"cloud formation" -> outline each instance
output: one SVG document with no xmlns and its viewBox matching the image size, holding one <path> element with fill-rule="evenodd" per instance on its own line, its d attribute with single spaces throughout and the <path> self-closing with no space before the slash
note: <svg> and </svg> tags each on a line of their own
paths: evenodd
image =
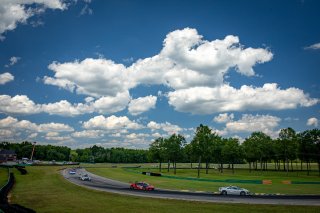
<svg viewBox="0 0 320 213">
<path fill-rule="evenodd" d="M 39 125 L 31 122 L 27 120 L 19 120 L 13 117 L 9 116 L 3 119 L 0 119 L 0 134 L 3 138 L 4 139 L 13 139 L 18 137 L 22 134 L 27 135 L 23 138 L 32 138 L 37 137 L 39 133 L 46 133 L 46 136 L 53 137 L 59 135 L 59 132 L 70 132 L 74 131 L 74 129 L 68 125 L 60 123 L 52 123 L 54 122 L 49 123 L 39 124 Z"/>
<path fill-rule="evenodd" d="M 9 82 L 14 80 L 14 76 L 11 74 L 7 72 L 6 73 L 0 74 L 0 85 L 3 85 Z"/>
<path fill-rule="evenodd" d="M 241 118 L 238 120 L 234 120 L 234 115 L 232 114 L 225 113 L 217 116 L 214 119 L 216 122 L 225 123 L 225 127 L 221 130 L 214 129 L 214 131 L 218 133 L 220 135 L 230 135 L 240 133 L 250 133 L 258 131 L 264 132 L 266 134 L 274 138 L 278 136 L 278 130 L 276 129 L 279 125 L 281 121 L 281 118 L 275 116 L 267 115 L 261 115 L 243 114 Z"/>
<path fill-rule="evenodd" d="M 3 40 L 5 38 L 3 34 L 7 31 L 11 31 L 15 29 L 19 23 L 26 23 L 29 18 L 37 14 L 43 13 L 47 9 L 53 9 L 63 10 L 67 9 L 67 5 L 61 0 L 2 0 L 0 6 L 0 40 Z"/>
<path fill-rule="evenodd" d="M 83 128 L 88 129 L 93 129 L 112 130 L 122 130 L 122 129 L 126 130 L 130 129 L 134 129 L 134 130 L 143 128 L 143 126 L 142 125 L 130 120 L 127 116 L 122 116 L 118 117 L 113 115 L 108 117 L 104 117 L 103 115 L 99 115 L 94 117 L 83 123 Z"/>
<path fill-rule="evenodd" d="M 230 121 L 226 123 L 226 130 L 229 132 L 235 133 L 240 132 L 249 132 L 249 133 L 257 131 L 261 131 L 267 134 L 270 134 L 272 130 L 273 131 L 275 127 L 279 126 L 279 121 L 280 123 L 281 119 L 275 116 L 265 115 L 258 115 L 244 114 L 240 120 L 234 121 Z"/>
<path fill-rule="evenodd" d="M 10 114 L 33 114 L 40 113 L 41 111 L 41 106 L 37 104 L 36 104 L 26 96 L 24 95 L 17 95 L 13 97 L 6 95 L 0 95 L 0 111 L 1 113 Z"/>
<path fill-rule="evenodd" d="M 173 31 L 167 35 L 164 41 L 163 48 L 158 55 L 148 58 L 138 60 L 129 67 L 119 64 L 107 59 L 101 58 L 96 59 L 88 58 L 81 61 L 68 62 L 64 63 L 54 62 L 47 67 L 54 72 L 54 78 L 46 76 L 44 78 L 44 83 L 54 85 L 81 94 L 85 94 L 97 97 L 105 95 L 114 95 L 119 92 L 123 92 L 142 84 L 152 85 L 157 84 L 161 84 L 166 85 L 175 89 L 187 88 L 197 86 L 206 86 L 213 87 L 222 84 L 224 75 L 233 67 L 240 73 L 249 76 L 255 75 L 253 66 L 259 63 L 263 63 L 271 60 L 273 56 L 271 52 L 265 49 L 244 48 L 239 42 L 239 38 L 235 36 L 227 36 L 222 40 L 207 41 L 202 38 L 195 29 L 185 28 L 186 29 Z"/>
<path fill-rule="evenodd" d="M 41 113 L 43 112 L 52 115 L 57 115 L 71 117 L 79 115 L 91 113 L 96 112 L 106 114 L 110 114 L 116 112 L 121 111 L 126 108 L 130 100 L 130 97 L 128 93 L 122 93 L 124 94 L 119 94 L 115 97 L 102 97 L 96 100 L 89 97 L 85 99 L 85 103 L 76 103 L 72 104 L 66 100 L 62 100 L 58 102 L 45 104 L 36 104 L 25 95 L 17 95 L 13 97 L 6 95 L 0 95 L 0 113 L 10 114 L 14 114 L 27 115 Z"/>
<path fill-rule="evenodd" d="M 44 83 L 57 86 L 78 94 L 83 94 L 98 98 L 105 97 L 111 98 L 115 101 L 122 98 L 119 110 L 124 109 L 124 105 L 129 103 L 118 94 L 129 94 L 130 90 L 140 85 L 165 85 L 171 89 L 167 96 L 169 104 L 177 111 L 195 114 L 210 114 L 218 112 L 254 110 L 266 109 L 275 110 L 292 109 L 298 107 L 308 107 L 318 103 L 318 99 L 311 98 L 300 89 L 294 88 L 280 89 L 276 83 L 267 83 L 260 87 L 244 85 L 238 89 L 224 82 L 225 75 L 232 70 L 246 76 L 254 76 L 255 72 L 253 68 L 256 64 L 264 63 L 270 61 L 274 55 L 268 49 L 247 47 L 242 46 L 237 36 L 229 35 L 222 39 L 207 41 L 194 29 L 186 28 L 168 33 L 164 40 L 162 50 L 155 56 L 138 60 L 128 67 L 108 59 L 100 58 L 96 59 L 90 58 L 79 61 L 61 63 L 57 62 L 52 63 L 47 67 L 54 72 L 54 77 L 44 76 Z M 142 109 L 142 104 L 138 107 L 137 102 L 143 103 L 148 99 L 140 97 L 130 102 L 129 107 L 129 113 L 136 115 L 152 108 L 154 102 L 154 98 Z"/>
<path fill-rule="evenodd" d="M 252 111 L 261 110 L 276 110 L 293 109 L 299 106 L 304 107 L 308 107 L 318 103 L 320 99 L 311 98 L 301 90 L 296 88 L 290 88 L 283 90 L 278 87 L 274 82 L 273 84 L 264 84 L 263 87 L 243 86 L 239 89 L 234 88 L 226 84 L 219 87 L 212 88 L 206 87 L 196 87 L 178 90 L 168 93 L 169 104 L 173 106 L 177 111 L 184 112 L 188 112 L 194 114 L 210 114 L 218 112 L 239 111 L 243 111 L 248 110 Z"/>
<path fill-rule="evenodd" d="M 131 100 L 128 107 L 128 110 L 131 115 L 138 115 L 144 112 L 148 111 L 153 108 L 155 108 L 156 102 L 158 97 L 154 96 L 149 95 L 151 96 L 142 97 L 135 99 Z"/>
<path fill-rule="evenodd" d="M 219 116 L 215 116 L 213 120 L 218 123 L 226 123 L 233 120 L 234 118 L 234 114 L 232 113 L 229 115 L 228 113 L 224 113 L 222 114 L 217 115 Z"/>
<path fill-rule="evenodd" d="M 307 125 L 310 126 L 318 127 L 318 119 L 314 117 L 310 118 L 307 120 Z"/>
<path fill-rule="evenodd" d="M 6 65 L 5 66 L 5 67 L 9 67 L 12 66 L 18 62 L 21 58 L 20 57 L 12 56 L 10 59 L 10 63 Z"/>
<path fill-rule="evenodd" d="M 148 128 L 152 130 L 151 131 L 161 130 L 167 133 L 168 134 L 176 134 L 183 130 L 182 129 L 182 128 L 177 125 L 172 124 L 169 122 L 162 123 L 158 123 L 154 121 L 150 121 L 147 125 Z"/>
<path fill-rule="evenodd" d="M 320 49 L 320 43 L 317 43 L 313 44 L 304 48 L 305 49 L 311 49 L 316 50 Z"/>
</svg>

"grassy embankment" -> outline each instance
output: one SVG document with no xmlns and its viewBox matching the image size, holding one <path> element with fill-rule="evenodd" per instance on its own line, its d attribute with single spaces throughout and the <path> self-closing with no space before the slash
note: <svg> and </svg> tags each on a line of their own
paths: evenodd
<svg viewBox="0 0 320 213">
<path fill-rule="evenodd" d="M 7 168 L 1 167 L 0 168 L 0 188 L 1 188 L 7 183 L 8 179 L 8 173 Z"/>
<path fill-rule="evenodd" d="M 141 213 L 148 212 L 166 213 L 207 212 L 260 212 L 306 212 L 318 212 L 320 207 L 306 206 L 291 206 L 269 205 L 226 204 L 181 201 L 175 200 L 157 199 L 145 198 L 130 196 L 125 196 L 92 190 L 77 186 L 69 182 L 62 177 L 59 172 L 60 167 L 40 166 L 42 167 L 26 167 L 29 173 L 23 176 L 19 172 L 15 170 L 16 184 L 12 192 L 11 201 L 35 210 L 39 212 L 114 212 L 119 213 L 126 212 L 137 212 Z M 115 171 L 122 169 L 110 170 Z"/>
<path fill-rule="evenodd" d="M 234 174 L 229 170 L 225 169 L 223 173 L 213 169 L 209 170 L 209 174 L 205 174 L 205 170 L 202 170 L 200 177 L 203 181 L 187 180 L 181 180 L 163 177 L 153 177 L 140 174 L 137 172 L 146 171 L 159 172 L 159 170 L 148 165 L 149 168 L 127 169 L 119 168 L 111 168 L 111 164 L 97 164 L 95 165 L 84 165 L 87 169 L 89 171 L 98 175 L 125 182 L 146 181 L 154 185 L 159 188 L 174 189 L 198 191 L 202 191 L 217 192 L 219 186 L 236 185 L 249 189 L 252 193 L 264 193 L 273 194 L 277 193 L 284 194 L 320 194 L 320 184 L 285 184 L 282 182 L 288 180 L 292 181 L 309 182 L 319 182 L 320 178 L 317 172 L 314 171 L 308 176 L 306 172 L 289 172 L 287 176 L 287 172 L 263 171 L 252 171 L 251 173 L 246 169 L 237 169 Z M 166 168 L 162 169 L 162 174 L 172 177 L 186 177 L 197 178 L 197 169 L 178 169 L 176 175 L 173 174 L 173 168 L 168 173 Z M 273 184 L 254 184 L 242 183 L 220 182 L 210 182 L 210 180 L 227 180 L 225 179 L 242 180 L 271 180 Z"/>
</svg>

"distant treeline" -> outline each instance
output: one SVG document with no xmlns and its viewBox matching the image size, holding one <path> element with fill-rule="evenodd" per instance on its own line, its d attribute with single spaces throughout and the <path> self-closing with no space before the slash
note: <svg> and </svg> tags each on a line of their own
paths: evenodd
<svg viewBox="0 0 320 213">
<path fill-rule="evenodd" d="M 148 162 L 148 150 L 140 150 L 120 148 L 107 148 L 99 147 L 95 145 L 89 148 L 72 150 L 68 147 L 64 146 L 42 145 L 36 144 L 33 156 L 33 160 L 58 161 L 70 161 L 79 162 L 100 163 L 106 162 L 115 163 L 143 163 Z M 18 159 L 26 158 L 30 159 L 33 147 L 33 143 L 31 142 L 25 141 L 20 143 L 2 142 L 0 144 L 0 149 L 15 150 Z"/>
<path fill-rule="evenodd" d="M 50 161 L 54 160 L 59 161 L 68 161 L 70 156 L 71 150 L 69 147 L 64 146 L 42 145 L 36 145 L 34 150 L 33 159 Z M 33 143 L 26 141 L 20 143 L 2 142 L 0 144 L 0 149 L 14 150 L 17 155 L 18 160 L 19 159 L 26 158 L 30 159 L 33 147 Z"/>
</svg>

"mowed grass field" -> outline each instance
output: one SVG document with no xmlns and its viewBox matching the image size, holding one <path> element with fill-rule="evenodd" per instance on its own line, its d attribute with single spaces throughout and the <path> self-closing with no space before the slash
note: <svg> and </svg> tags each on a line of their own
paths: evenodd
<svg viewBox="0 0 320 213">
<path fill-rule="evenodd" d="M 142 213 L 146 212 L 173 213 L 199 212 L 203 213 L 222 212 L 272 212 L 319 212 L 319 207 L 313 206 L 293 206 L 271 205 L 224 204 L 173 200 L 144 198 L 131 196 L 125 196 L 87 189 L 73 184 L 64 179 L 59 170 L 63 167 L 51 166 L 41 166 L 37 167 L 27 167 L 28 175 L 21 175 L 17 170 L 13 170 L 16 178 L 16 183 L 10 195 L 10 202 L 19 204 L 32 209 L 38 212 L 104 212 L 111 212 L 120 213 L 125 212 Z M 112 173 L 120 169 L 109 169 Z M 104 168 L 102 171 L 106 171 Z"/>
<path fill-rule="evenodd" d="M 320 182 L 320 178 L 317 172 L 313 172 L 308 176 L 306 172 L 289 172 L 287 176 L 287 172 L 265 171 L 253 171 L 250 173 L 246 168 L 237 169 L 233 175 L 232 170 L 225 169 L 222 174 L 218 170 L 210 169 L 209 174 L 205 174 L 205 170 L 201 170 L 200 179 L 199 181 L 191 180 L 185 180 L 173 179 L 176 177 L 186 177 L 197 178 L 197 169 L 177 169 L 177 173 L 175 176 L 172 168 L 168 173 L 166 168 L 162 168 L 162 174 L 173 178 L 148 176 L 140 174 L 138 173 L 143 171 L 150 172 L 159 172 L 159 169 L 155 168 L 155 165 L 149 164 L 145 164 L 140 168 L 121 168 L 129 165 L 120 165 L 113 169 L 111 164 L 96 164 L 96 166 L 88 164 L 90 165 L 84 165 L 88 171 L 101 176 L 126 182 L 145 181 L 159 188 L 198 191 L 218 192 L 218 188 L 222 186 L 235 185 L 249 189 L 252 193 L 283 194 L 320 194 L 320 184 L 284 184 L 283 181 L 316 182 Z M 258 184 L 223 182 L 210 182 L 210 180 L 224 181 L 229 179 L 236 180 L 271 180 L 273 184 Z M 180 165 L 181 167 L 185 167 L 187 165 Z M 137 165 L 130 165 L 133 167 Z"/>
</svg>

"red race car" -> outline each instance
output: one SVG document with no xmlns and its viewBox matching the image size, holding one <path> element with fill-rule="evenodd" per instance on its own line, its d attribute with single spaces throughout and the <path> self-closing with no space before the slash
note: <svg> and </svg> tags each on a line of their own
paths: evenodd
<svg viewBox="0 0 320 213">
<path fill-rule="evenodd" d="M 151 185 L 147 183 L 143 182 L 134 182 L 136 183 L 132 183 L 130 186 L 130 189 L 142 190 L 147 191 L 152 191 L 154 190 L 154 186 Z"/>
</svg>

